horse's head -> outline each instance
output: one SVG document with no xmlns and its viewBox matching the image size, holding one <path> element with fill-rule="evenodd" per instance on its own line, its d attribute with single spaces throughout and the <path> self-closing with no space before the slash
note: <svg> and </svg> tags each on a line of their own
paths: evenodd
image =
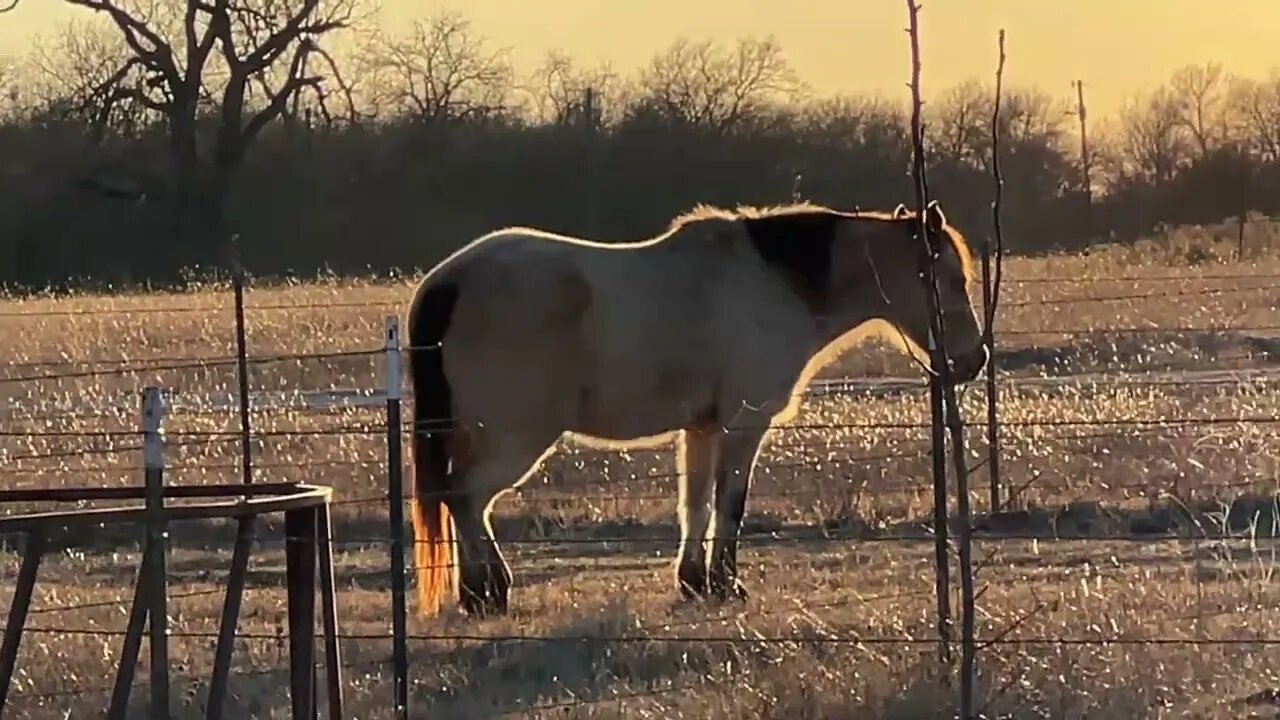
<svg viewBox="0 0 1280 720">
<path fill-rule="evenodd" d="M 871 308 L 870 317 L 882 320 L 896 328 L 898 339 L 906 341 L 908 351 L 928 365 L 933 336 L 927 285 L 921 267 L 922 240 L 918 236 L 919 224 L 915 214 L 899 205 L 888 222 L 882 220 L 875 229 L 865 226 L 854 233 L 864 241 L 837 242 L 836 265 L 847 269 L 846 286 Z M 926 210 L 925 226 L 938 256 L 933 265 L 938 291 L 938 305 L 943 314 L 946 351 L 956 382 L 969 382 L 979 375 L 988 360 L 978 316 L 970 300 L 969 287 L 975 278 L 972 257 L 965 239 L 948 223 L 937 203 L 930 203 Z"/>
</svg>

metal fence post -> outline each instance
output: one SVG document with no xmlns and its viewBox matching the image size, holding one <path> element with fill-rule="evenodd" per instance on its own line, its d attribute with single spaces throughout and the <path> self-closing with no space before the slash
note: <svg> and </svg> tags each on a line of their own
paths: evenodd
<svg viewBox="0 0 1280 720">
<path fill-rule="evenodd" d="M 143 559 L 148 587 L 147 600 L 150 631 L 151 718 L 167 720 L 170 716 L 170 695 L 168 649 L 166 554 L 167 530 L 164 502 L 163 430 L 162 425 L 164 410 L 159 388 L 149 386 L 144 389 L 142 400 L 142 424 L 146 501 L 146 547 Z"/>
<path fill-rule="evenodd" d="M 321 607 L 324 632 L 327 695 L 329 720 L 341 720 L 343 713 L 342 671 L 336 601 L 336 596 L 332 546 L 333 541 L 330 505 L 326 503 L 316 508 L 317 524 L 317 544 L 319 564 L 319 578 L 321 593 Z"/>
<path fill-rule="evenodd" d="M 236 639 L 235 635 L 241 610 L 247 577 L 248 564 L 253 546 L 256 516 L 246 515 L 237 520 L 237 532 L 216 642 L 206 710 L 207 720 L 221 720 L 224 716 L 227 691 L 230 678 L 232 656 Z"/>
<path fill-rule="evenodd" d="M 398 316 L 388 316 L 386 320 L 385 347 L 387 452 L 390 538 L 390 563 L 392 599 L 394 697 L 396 717 L 405 720 L 409 717 L 408 682 L 406 584 L 401 430 L 402 422 L 401 389 L 402 385 L 400 328 Z"/>
<path fill-rule="evenodd" d="M 308 507 L 285 511 L 287 598 L 288 626 L 289 636 L 291 716 L 294 720 L 314 720 L 317 716 L 315 625 L 315 603 L 317 572 L 317 518 L 314 508 Z"/>
<path fill-rule="evenodd" d="M 229 249 L 230 262 L 232 271 L 237 365 L 239 416 L 241 429 L 242 479 L 246 485 L 253 482 L 252 464 L 251 429 L 247 353 L 246 326 L 244 296 L 245 274 L 239 251 L 239 234 L 234 234 L 231 238 Z"/>
<path fill-rule="evenodd" d="M 144 551 L 135 585 L 129 619 L 123 642 L 113 690 L 106 716 L 109 720 L 123 720 L 127 717 L 129 700 L 136 673 L 137 662 L 141 647 L 142 638 L 145 631 L 148 614 L 147 608 L 149 601 L 147 594 L 150 590 L 149 565 Z"/>
<path fill-rule="evenodd" d="M 27 533 L 20 569 L 3 633 L 3 642 L 0 646 L 0 715 L 5 707 L 13 673 L 16 667 L 18 653 L 29 610 L 38 570 L 45 550 L 45 537 L 43 528 L 37 528 Z"/>
</svg>

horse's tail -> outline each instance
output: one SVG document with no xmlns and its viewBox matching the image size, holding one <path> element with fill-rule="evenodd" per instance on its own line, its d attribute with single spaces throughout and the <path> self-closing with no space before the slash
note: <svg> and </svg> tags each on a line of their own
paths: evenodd
<svg viewBox="0 0 1280 720">
<path fill-rule="evenodd" d="M 410 310 L 409 327 L 411 383 L 414 391 L 413 449 L 414 461 L 414 495 L 412 509 L 414 548 L 419 614 L 425 617 L 438 613 L 445 592 L 455 586 L 457 554 L 452 520 L 445 502 L 445 493 L 451 490 L 449 475 L 449 435 L 454 429 L 451 387 L 444 370 L 441 343 L 450 323 L 458 297 L 458 286 L 447 281 L 442 284 L 425 287 L 416 296 Z"/>
</svg>

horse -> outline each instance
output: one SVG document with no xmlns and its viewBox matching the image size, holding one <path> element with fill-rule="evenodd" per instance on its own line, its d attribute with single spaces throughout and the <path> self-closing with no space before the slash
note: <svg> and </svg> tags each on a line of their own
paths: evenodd
<svg viewBox="0 0 1280 720">
<path fill-rule="evenodd" d="M 934 201 L 924 210 L 933 256 L 922 254 L 918 214 L 899 205 L 895 210 L 846 212 L 808 203 L 731 210 L 703 204 L 672 220 L 665 232 L 647 239 L 607 243 L 522 227 L 500 229 L 475 239 L 434 266 L 419 283 L 408 308 L 409 366 L 414 397 L 412 445 L 415 489 L 412 508 L 418 614 L 427 618 L 439 613 L 445 593 L 456 589 L 458 606 L 469 616 L 506 615 L 513 576 L 492 532 L 489 513 L 499 495 L 522 484 L 565 435 L 597 447 L 630 448 L 677 442 L 680 540 L 674 583 L 684 600 L 744 600 L 748 594 L 737 574 L 737 541 L 756 458 L 770 425 L 796 416 L 801 389 L 818 370 L 869 333 L 880 334 L 927 369 L 934 338 L 921 261 L 931 256 L 944 324 L 943 346 L 955 382 L 966 383 L 976 378 L 989 359 L 968 291 L 975 276 L 969 245 Z"/>
</svg>

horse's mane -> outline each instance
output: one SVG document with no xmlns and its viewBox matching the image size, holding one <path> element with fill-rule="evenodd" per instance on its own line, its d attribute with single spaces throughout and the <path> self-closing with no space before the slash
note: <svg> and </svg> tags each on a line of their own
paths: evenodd
<svg viewBox="0 0 1280 720">
<path fill-rule="evenodd" d="M 919 213 L 901 206 L 893 212 L 859 210 L 852 212 L 839 211 L 829 207 L 805 201 L 793 203 L 767 206 L 757 206 L 739 205 L 732 209 L 701 203 L 672 219 L 668 232 L 674 232 L 690 224 L 711 220 L 738 221 L 805 213 L 824 213 L 850 219 L 872 220 L 883 222 L 914 222 Z M 964 235 L 946 222 L 944 217 L 943 228 L 955 251 L 965 277 L 970 280 L 975 277 L 975 266 L 972 251 Z"/>
</svg>

